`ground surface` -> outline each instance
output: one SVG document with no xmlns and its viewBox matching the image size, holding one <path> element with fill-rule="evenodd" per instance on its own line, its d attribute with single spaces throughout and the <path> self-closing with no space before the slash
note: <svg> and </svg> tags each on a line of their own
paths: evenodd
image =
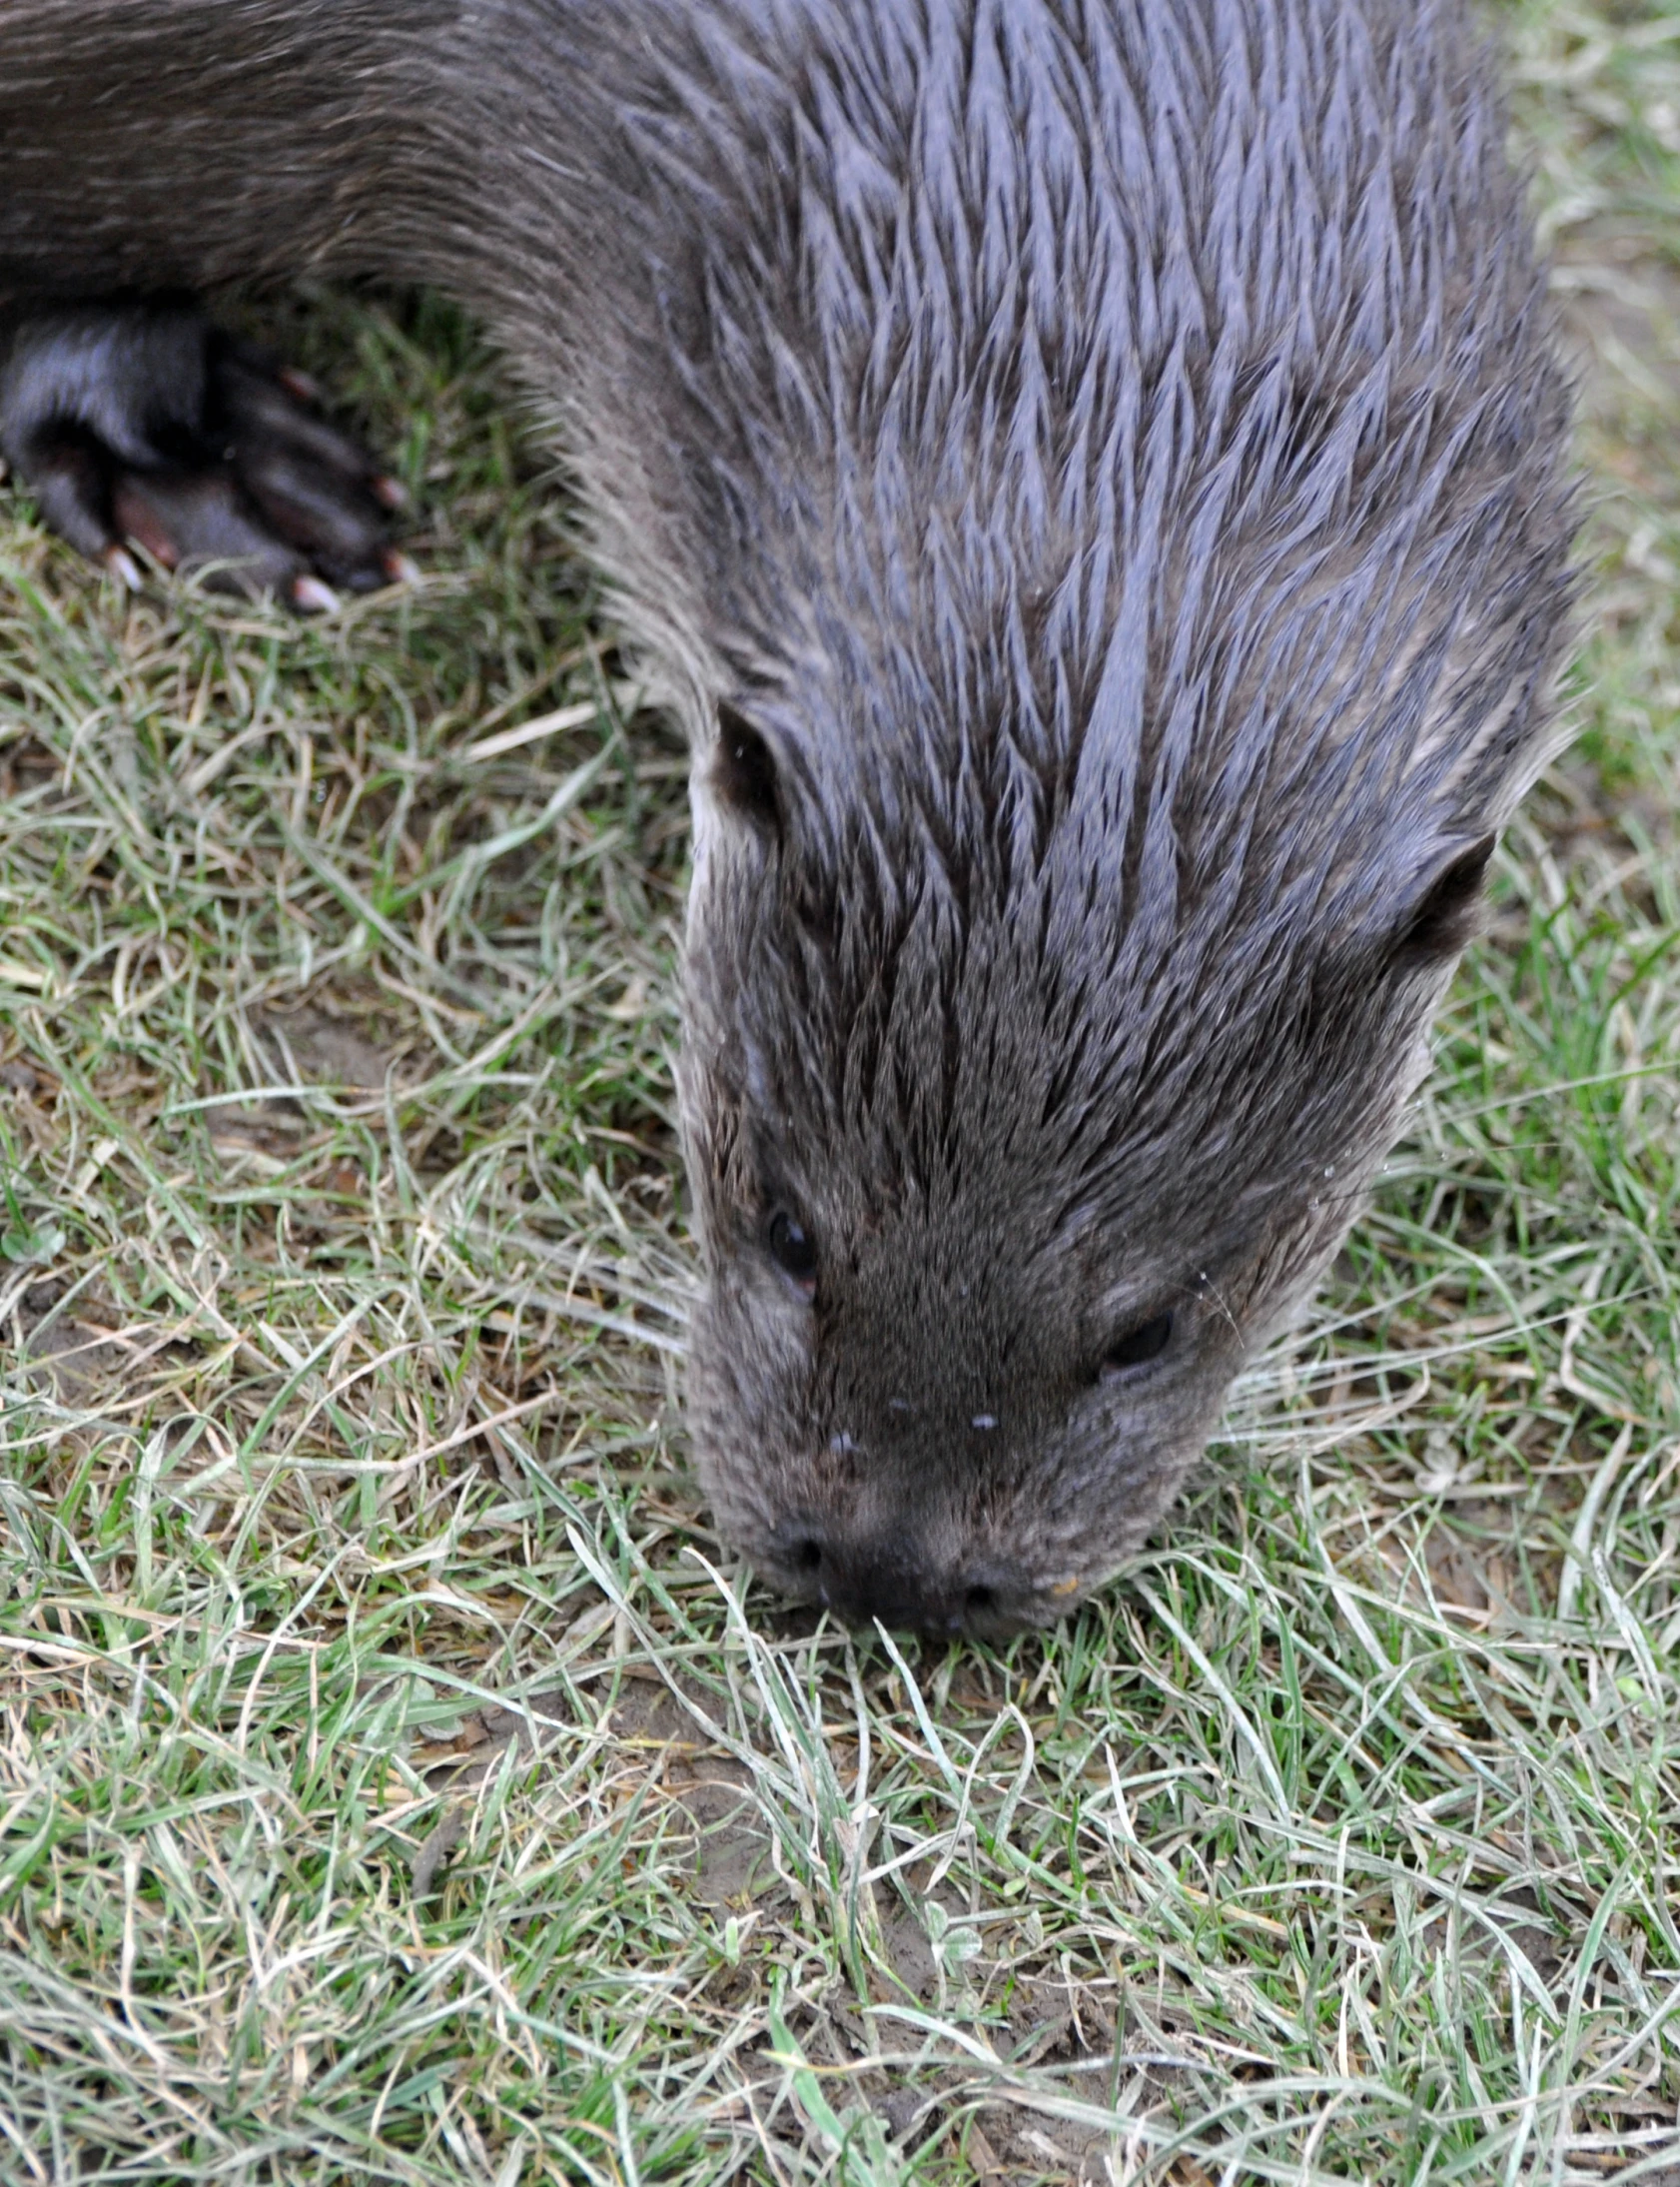
<svg viewBox="0 0 1680 2187">
<path fill-rule="evenodd" d="M 1494 931 L 1457 984 L 1431 1091 L 1308 1336 L 1253 1378 L 1194 1495 L 1134 1576 L 1050 1638 L 947 1651 L 791 1630 L 723 1561 L 685 1470 L 676 1385 L 688 1254 L 671 1124 L 672 959 L 686 842 L 681 753 L 623 683 L 551 491 L 472 341 L 438 308 L 321 302 L 283 330 L 410 482 L 423 581 L 309 624 L 161 585 L 130 601 L 40 535 L 21 499 L 0 505 L 0 2170 L 3 2181 L 1070 2180 L 1474 2182 L 1680 2176 L 1680 1387 L 1675 1189 L 1679 1069 L 1680 14 L 1534 5 L 1507 12 L 1523 135 L 1586 373 L 1591 612 L 1572 691 L 1581 732 L 1502 854 Z"/>
</svg>

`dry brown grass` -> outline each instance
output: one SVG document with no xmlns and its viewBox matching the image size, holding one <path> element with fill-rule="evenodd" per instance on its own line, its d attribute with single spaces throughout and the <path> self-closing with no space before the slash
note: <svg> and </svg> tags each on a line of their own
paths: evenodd
<svg viewBox="0 0 1680 2187">
<path fill-rule="evenodd" d="M 8 2181 L 1011 2180 L 1498 2182 L 1680 2176 L 1676 1239 L 1680 464 L 1680 17 L 1534 4 L 1509 12 L 1525 131 L 1590 376 L 1595 616 L 1575 685 L 1582 741 L 1534 802 L 1503 860 L 1496 932 L 1458 985 L 1433 1090 L 1311 1333 L 1253 1378 L 1193 1497 L 1134 1577 L 1056 1633 L 1004 1651 L 871 1646 L 785 1619 L 724 1560 L 685 1472 L 677 1386 L 689 1260 L 670 1116 L 674 938 L 686 842 L 681 753 L 635 700 L 491 368 L 438 307 L 322 300 L 288 331 L 415 488 L 424 581 L 310 625 L 168 587 L 122 599 L 8 506 L 0 540 L 0 2177 Z M 485 759 L 475 745 L 555 713 L 545 732 Z"/>
</svg>

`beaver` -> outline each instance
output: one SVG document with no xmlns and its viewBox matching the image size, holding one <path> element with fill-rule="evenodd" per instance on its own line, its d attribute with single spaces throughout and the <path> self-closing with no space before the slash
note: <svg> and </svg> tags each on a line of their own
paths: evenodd
<svg viewBox="0 0 1680 2187">
<path fill-rule="evenodd" d="M 1322 1272 L 1398 1126 L 1501 826 L 1553 743 L 1552 683 L 1570 613 L 1569 403 L 1490 59 L 1447 0 L 11 0 L 0 13 L 0 300 L 12 316 L 0 429 L 61 527 L 92 552 L 118 547 L 127 505 L 188 559 L 242 525 L 273 546 L 272 574 L 365 577 L 384 553 L 377 481 L 181 300 L 222 282 L 324 271 L 440 283 L 484 317 L 517 362 L 567 454 L 623 626 L 691 736 L 693 835 L 679 1100 L 704 1278 L 687 1373 L 700 1476 L 725 1533 L 776 1588 L 853 1620 L 996 1634 L 1053 1619 L 1138 1550 L 1216 1425 L 1231 1378 Z"/>
</svg>

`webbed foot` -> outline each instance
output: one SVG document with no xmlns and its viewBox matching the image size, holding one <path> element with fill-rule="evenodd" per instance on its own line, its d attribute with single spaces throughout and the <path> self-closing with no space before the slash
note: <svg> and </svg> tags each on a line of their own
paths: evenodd
<svg viewBox="0 0 1680 2187">
<path fill-rule="evenodd" d="M 30 318 L 16 326 L 0 367 L 0 449 L 34 495 L 48 524 L 82 551 L 136 584 L 140 575 L 131 545 L 171 569 L 205 569 L 217 588 L 276 594 L 303 608 L 330 607 L 338 589 L 364 592 L 412 572 L 390 542 L 389 517 L 403 497 L 357 442 L 322 417 L 310 382 L 218 330 L 188 304 L 76 306 Z"/>
</svg>

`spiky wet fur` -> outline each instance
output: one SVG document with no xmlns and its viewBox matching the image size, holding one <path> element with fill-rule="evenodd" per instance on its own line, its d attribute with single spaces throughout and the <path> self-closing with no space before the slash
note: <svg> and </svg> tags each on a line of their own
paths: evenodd
<svg viewBox="0 0 1680 2187">
<path fill-rule="evenodd" d="M 440 7 L 246 0 L 210 11 L 125 5 L 0 9 L 7 122 L 78 65 L 120 87 L 53 166 L 0 153 L 0 287 L 24 295 L 326 263 L 447 280 L 496 321 L 564 435 L 629 629 L 658 663 L 697 749 L 682 1101 L 707 1282 L 689 1366 L 695 1447 L 724 1528 L 773 1579 L 859 1611 L 1000 1626 L 1050 1615 L 1138 1547 L 1214 1425 L 1230 1375 L 1331 1252 L 1394 1130 L 1471 909 L 1482 854 L 1547 750 L 1549 685 L 1567 617 L 1566 401 L 1489 68 L 1452 7 L 1373 0 L 814 0 Z M 172 84 L 178 128 L 151 150 L 133 57 L 145 37 L 200 40 L 215 62 Z M 821 1257 L 812 1299 L 773 1265 L 765 1225 L 793 1207 Z M 1114 1336 L 1171 1307 L 1174 1341 L 1157 1364 L 1102 1380 Z M 226 87 L 268 85 L 267 140 Z M 717 747 L 717 705 L 740 721 L 747 769 Z"/>
</svg>

